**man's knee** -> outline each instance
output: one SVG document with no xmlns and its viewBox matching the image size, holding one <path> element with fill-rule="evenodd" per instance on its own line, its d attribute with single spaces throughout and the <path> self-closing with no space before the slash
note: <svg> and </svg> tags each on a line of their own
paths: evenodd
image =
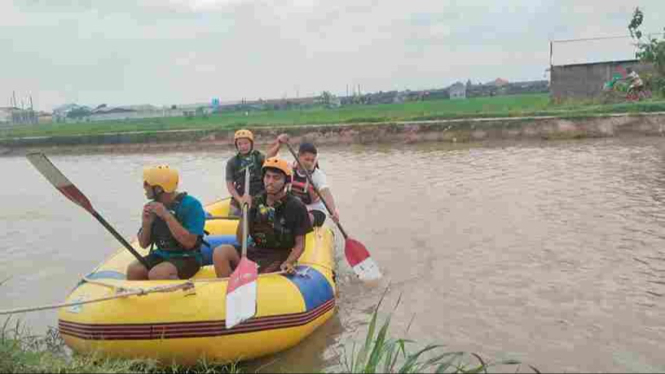
<svg viewBox="0 0 665 374">
<path fill-rule="evenodd" d="M 178 271 L 176 267 L 172 264 L 168 262 L 163 262 L 158 265 L 154 267 L 150 270 L 147 277 L 151 280 L 178 279 Z"/>
<path fill-rule="evenodd" d="M 130 264 L 127 269 L 127 280 L 143 280 L 148 279 L 148 275 L 149 273 L 147 268 L 139 262 L 135 261 Z"/>
<path fill-rule="evenodd" d="M 225 244 L 215 248 L 213 252 L 213 262 L 223 261 L 227 261 L 232 262 L 238 257 L 237 252 L 234 246 Z"/>
</svg>

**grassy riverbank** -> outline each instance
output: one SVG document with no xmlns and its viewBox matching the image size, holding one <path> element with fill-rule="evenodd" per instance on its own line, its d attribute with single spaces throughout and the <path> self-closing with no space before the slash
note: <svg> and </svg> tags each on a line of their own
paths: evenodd
<svg viewBox="0 0 665 374">
<path fill-rule="evenodd" d="M 221 365 L 202 361 L 196 367 L 184 367 L 172 365 L 160 366 L 149 360 L 122 360 L 105 358 L 99 355 L 85 356 L 75 354 L 67 356 L 64 343 L 55 329 L 42 336 L 32 336 L 17 323 L 10 326 L 8 319 L 0 332 L 0 372 L 7 373 L 190 373 L 239 373 L 245 371 L 241 365 Z M 512 360 L 497 362 L 486 361 L 477 354 L 444 351 L 442 345 L 429 345 L 415 349 L 410 348 L 417 345 L 408 339 L 390 337 L 390 316 L 386 317 L 383 323 L 379 326 L 378 305 L 371 318 L 367 334 L 363 342 L 359 346 L 345 347 L 339 367 L 342 372 L 349 373 L 421 373 L 425 372 L 448 373 L 477 373 L 491 371 L 495 369 L 499 372 L 510 370 L 515 373 L 520 369 L 519 362 Z M 535 368 L 528 366 L 532 371 L 537 372 Z"/>
<path fill-rule="evenodd" d="M 147 119 L 127 121 L 84 122 L 78 123 L 57 123 L 15 127 L 0 129 L 0 139 L 23 137 L 42 136 L 94 135 L 103 133 L 144 132 L 152 133 L 169 130 L 229 130 L 247 126 L 251 127 L 290 126 L 321 124 L 404 121 L 470 118 L 494 118 L 549 115 L 569 117 L 613 113 L 632 113 L 665 111 L 665 101 L 657 99 L 635 103 L 603 104 L 576 101 L 560 104 L 552 104 L 548 94 L 532 94 L 473 98 L 465 100 L 445 100 L 362 106 L 348 106 L 337 109 L 310 109 L 306 110 L 260 111 L 251 112 L 246 116 L 241 112 L 225 113 L 206 118 L 198 117 L 190 118 L 178 117 Z"/>
</svg>

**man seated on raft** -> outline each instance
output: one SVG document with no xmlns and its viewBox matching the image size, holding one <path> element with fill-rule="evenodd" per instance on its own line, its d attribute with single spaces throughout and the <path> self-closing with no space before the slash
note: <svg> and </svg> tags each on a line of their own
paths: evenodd
<svg viewBox="0 0 665 374">
<path fill-rule="evenodd" d="M 205 218 L 206 214 L 200 201 L 184 192 L 180 193 L 176 190 L 179 180 L 178 172 L 164 164 L 159 166 L 145 169 L 143 175 L 144 186 L 146 197 L 152 201 L 146 204 L 143 209 L 142 220 L 142 226 L 138 234 L 139 243 L 143 249 L 151 245 L 150 253 L 144 258 L 151 268 L 147 268 L 136 260 L 127 267 L 127 280 L 143 280 L 188 279 L 195 275 L 201 267 L 202 259 L 200 248 L 204 234 Z"/>
<path fill-rule="evenodd" d="M 296 262 L 305 249 L 305 235 L 313 230 L 305 205 L 297 198 L 286 192 L 287 186 L 291 181 L 292 171 L 287 161 L 273 157 L 266 160 L 262 168 L 262 173 L 265 190 L 252 198 L 248 201 L 250 208 L 248 214 L 249 240 L 247 248 L 247 257 L 259 265 L 259 273 L 268 273 L 280 270 L 290 273 L 294 273 Z M 241 247 L 237 245 L 222 245 L 214 249 L 213 256 L 213 261 L 217 277 L 222 278 L 229 277 L 235 267 L 239 264 L 241 257 Z M 241 218 L 237 231 L 237 237 L 238 243 L 242 243 L 242 227 L 243 223 Z"/>
</svg>

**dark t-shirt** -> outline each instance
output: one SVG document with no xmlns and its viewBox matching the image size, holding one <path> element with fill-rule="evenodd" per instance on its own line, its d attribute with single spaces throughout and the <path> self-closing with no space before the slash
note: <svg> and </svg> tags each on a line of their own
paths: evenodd
<svg viewBox="0 0 665 374">
<path fill-rule="evenodd" d="M 250 235 L 256 247 L 263 248 L 291 250 L 295 245 L 295 236 L 305 235 L 313 230 L 311 224 L 306 206 L 297 198 L 287 193 L 283 199 L 274 207 L 267 206 L 266 201 L 266 194 L 265 192 L 254 197 L 252 207 L 249 212 L 249 227 Z"/>
<path fill-rule="evenodd" d="M 226 164 L 226 171 L 225 180 L 228 182 L 233 182 L 237 192 L 242 196 L 244 193 L 244 169 L 249 166 L 250 174 L 250 195 L 253 196 L 260 193 L 263 189 L 262 172 L 261 168 L 265 160 L 265 155 L 258 151 L 254 150 L 247 155 L 242 155 L 238 154 L 228 160 Z"/>
</svg>

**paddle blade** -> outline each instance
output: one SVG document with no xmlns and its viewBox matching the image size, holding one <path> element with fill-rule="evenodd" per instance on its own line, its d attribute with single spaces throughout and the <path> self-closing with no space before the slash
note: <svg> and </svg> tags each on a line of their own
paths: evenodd
<svg viewBox="0 0 665 374">
<path fill-rule="evenodd" d="M 243 256 L 240 263 L 230 277 L 227 289 L 226 300 L 226 328 L 229 329 L 250 318 L 256 314 L 257 284 L 258 271 L 257 264 L 249 260 Z"/>
<path fill-rule="evenodd" d="M 60 172 L 43 153 L 31 153 L 26 156 L 35 168 L 57 189 L 70 200 L 83 208 L 89 212 L 94 214 L 94 210 L 88 198 Z"/>
<path fill-rule="evenodd" d="M 377 264 L 371 257 L 369 253 L 363 244 L 351 238 L 347 238 L 345 244 L 345 255 L 348 262 L 358 277 L 362 280 L 375 280 L 381 278 L 382 276 Z"/>
</svg>

